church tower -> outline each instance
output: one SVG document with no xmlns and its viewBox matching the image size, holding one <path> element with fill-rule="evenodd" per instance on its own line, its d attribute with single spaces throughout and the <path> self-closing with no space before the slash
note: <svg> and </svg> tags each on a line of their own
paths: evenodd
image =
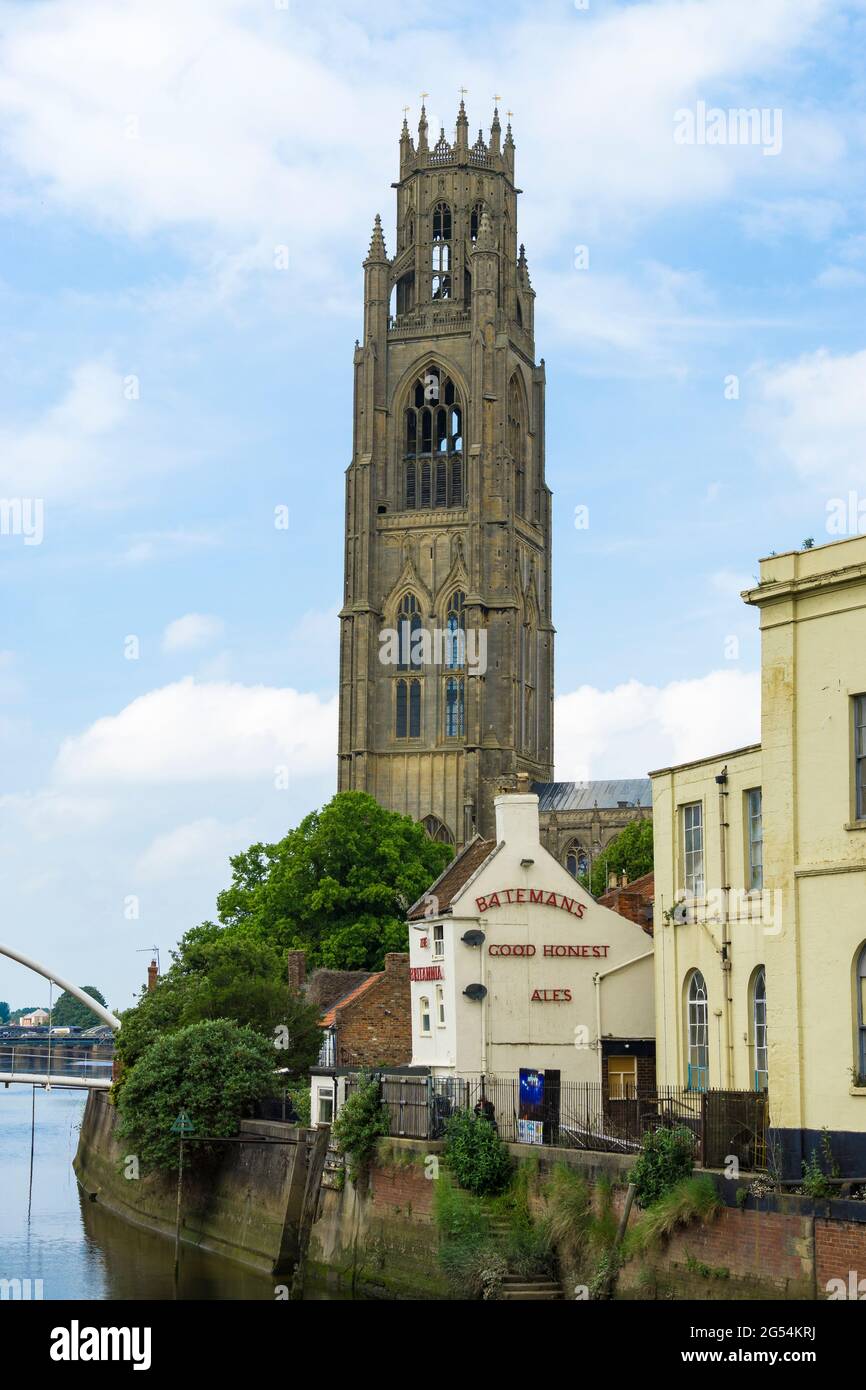
<svg viewBox="0 0 866 1390">
<path fill-rule="evenodd" d="M 354 355 L 354 447 L 346 481 L 345 589 L 341 614 L 339 790 L 367 790 L 383 805 L 424 823 L 430 834 L 460 847 L 476 832 L 493 835 L 493 797 L 520 773 L 542 783 L 552 777 L 553 637 L 551 618 L 551 498 L 544 475 L 544 364 L 534 361 L 534 299 L 523 245 L 518 250 L 514 143 L 510 123 L 503 138 L 497 109 L 488 139 L 471 140 L 462 99 L 452 144 L 442 131 L 431 146 L 424 105 L 415 143 L 404 118 L 401 140 L 394 255 L 389 259 L 378 214 L 364 267 L 364 331 Z"/>
</svg>

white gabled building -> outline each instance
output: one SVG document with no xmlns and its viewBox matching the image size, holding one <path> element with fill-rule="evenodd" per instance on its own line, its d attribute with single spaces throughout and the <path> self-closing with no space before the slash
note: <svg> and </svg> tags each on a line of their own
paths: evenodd
<svg viewBox="0 0 866 1390">
<path fill-rule="evenodd" d="M 616 1096 L 654 1077 L 653 940 L 646 930 L 598 903 L 540 843 L 537 795 L 504 794 L 495 799 L 496 841 L 474 838 L 409 912 L 413 1066 L 429 1068 L 433 1076 L 516 1076 L 523 1068 L 558 1071 L 562 1080 L 602 1083 Z"/>
</svg>

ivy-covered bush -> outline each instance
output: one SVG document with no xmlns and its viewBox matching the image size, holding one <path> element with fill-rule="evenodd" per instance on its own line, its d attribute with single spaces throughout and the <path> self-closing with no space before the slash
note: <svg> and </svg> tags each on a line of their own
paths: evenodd
<svg viewBox="0 0 866 1390">
<path fill-rule="evenodd" d="M 448 1120 L 445 1130 L 445 1159 L 461 1187 L 477 1195 L 496 1195 L 504 1191 L 511 1179 L 512 1163 L 506 1146 L 491 1123 L 487 1120 L 468 1111 L 460 1111 Z"/>
<path fill-rule="evenodd" d="M 686 1178 L 691 1176 L 694 1165 L 694 1136 L 686 1126 L 671 1128 L 661 1128 L 644 1134 L 640 1154 L 629 1177 L 636 1187 L 636 1199 L 640 1207 L 647 1208 Z"/>
<path fill-rule="evenodd" d="M 379 1140 L 389 1133 L 389 1117 L 387 1109 L 381 1100 L 379 1081 L 367 1075 L 362 1075 L 337 1115 L 332 1128 L 332 1136 L 337 1148 L 347 1156 L 349 1177 L 355 1184 L 365 1174 L 373 1157 Z"/>
<path fill-rule="evenodd" d="M 252 1113 L 255 1102 L 273 1092 L 275 1055 L 273 1044 L 251 1027 L 241 1027 L 227 1019 L 198 1022 L 154 1040 L 130 1071 L 118 1096 L 119 1132 L 139 1158 L 143 1170 L 176 1171 L 180 1142 L 171 1127 L 183 1109 L 195 1125 L 196 1141 L 189 1146 L 190 1159 L 194 1164 L 211 1153 L 219 1153 L 225 1146 L 204 1144 L 203 1137 L 228 1138 L 238 1133 L 240 1119 Z"/>
</svg>

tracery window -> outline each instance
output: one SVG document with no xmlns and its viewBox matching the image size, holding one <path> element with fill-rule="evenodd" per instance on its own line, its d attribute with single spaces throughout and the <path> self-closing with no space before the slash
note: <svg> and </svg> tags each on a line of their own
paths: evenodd
<svg viewBox="0 0 866 1390">
<path fill-rule="evenodd" d="M 395 695 L 395 734 L 398 739 L 410 738 L 419 738 L 421 731 L 421 682 L 417 679 L 408 680 L 401 678 L 396 682 Z"/>
<path fill-rule="evenodd" d="M 463 410 L 455 384 L 437 365 L 430 365 L 410 388 L 409 401 L 404 414 L 404 495 L 406 509 L 462 506 L 464 501 L 463 446 Z"/>
<path fill-rule="evenodd" d="M 754 1086 L 755 1091 L 765 1091 L 768 1086 L 768 1049 L 766 976 L 765 967 L 761 965 L 755 974 L 752 984 L 752 994 L 751 1005 L 753 1036 Z"/>
<path fill-rule="evenodd" d="M 446 641 L 445 664 L 448 669 L 462 669 L 465 664 L 466 651 L 465 634 L 465 594 L 460 590 L 456 590 L 450 597 L 446 621 Z"/>
<path fill-rule="evenodd" d="M 464 688 L 464 682 L 462 678 L 450 677 L 445 684 L 445 737 L 462 737 L 464 733 L 465 721 Z"/>
<path fill-rule="evenodd" d="M 477 240 L 480 227 L 481 218 L 484 210 L 484 206 L 483 202 L 479 202 L 474 205 L 471 213 L 470 224 L 470 238 L 473 243 Z"/>
<path fill-rule="evenodd" d="M 452 263 L 452 214 L 448 204 L 441 202 L 436 205 L 433 212 L 432 243 L 432 299 L 437 300 L 446 300 L 452 297 L 451 279 Z"/>
<path fill-rule="evenodd" d="M 413 647 L 414 634 L 421 629 L 422 624 L 418 601 L 414 593 L 408 591 L 401 600 L 397 614 L 398 654 L 398 668 L 402 670 L 412 669 L 416 670 L 421 668 L 421 655 L 417 648 L 417 644 Z"/>
</svg>

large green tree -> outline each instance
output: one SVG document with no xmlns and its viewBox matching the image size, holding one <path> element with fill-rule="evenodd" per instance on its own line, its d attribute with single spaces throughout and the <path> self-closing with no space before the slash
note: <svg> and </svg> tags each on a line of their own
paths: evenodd
<svg viewBox="0 0 866 1390">
<path fill-rule="evenodd" d="M 222 1150 L 225 1146 L 202 1142 L 207 1137 L 226 1138 L 237 1134 L 241 1117 L 251 1113 L 255 1102 L 273 1092 L 274 1051 L 267 1039 L 254 1030 L 222 1019 L 198 1022 L 157 1039 L 138 1060 L 118 1094 L 119 1132 L 140 1160 L 143 1169 L 175 1170 L 180 1147 L 172 1126 L 182 1109 L 194 1123 L 198 1139 L 189 1147 L 194 1161 Z"/>
<path fill-rule="evenodd" d="M 615 839 L 611 841 L 593 862 L 590 889 L 597 897 L 607 892 L 608 876 L 611 872 L 627 874 L 629 882 L 653 870 L 653 832 L 651 819 L 642 819 L 631 822 Z"/>
<path fill-rule="evenodd" d="M 64 990 L 58 998 L 52 1010 L 52 1026 L 77 1026 L 88 1029 L 104 1021 L 86 1005 Z M 81 988 L 101 1005 L 107 1008 L 107 1002 L 99 990 L 94 985 L 86 985 Z"/>
<path fill-rule="evenodd" d="M 321 1041 L 318 1008 L 288 988 L 285 953 L 269 942 L 209 923 L 192 930 L 182 939 L 170 968 L 152 990 L 144 993 L 135 1007 L 123 1012 L 116 1050 L 126 1069 L 134 1066 L 157 1038 L 205 1020 L 225 1019 L 251 1029 L 270 1040 L 275 1049 L 274 1065 L 288 1068 L 290 1072 L 305 1073 L 317 1057 Z"/>
<path fill-rule="evenodd" d="M 256 844 L 232 859 L 232 885 L 217 898 L 220 923 L 289 949 L 304 949 L 309 967 L 381 970 L 386 952 L 408 950 L 406 911 L 440 873 L 451 856 L 451 848 L 431 840 L 421 826 L 407 817 L 385 810 L 370 796 L 360 792 L 338 793 L 321 811 L 313 812 L 276 844 Z"/>
</svg>

